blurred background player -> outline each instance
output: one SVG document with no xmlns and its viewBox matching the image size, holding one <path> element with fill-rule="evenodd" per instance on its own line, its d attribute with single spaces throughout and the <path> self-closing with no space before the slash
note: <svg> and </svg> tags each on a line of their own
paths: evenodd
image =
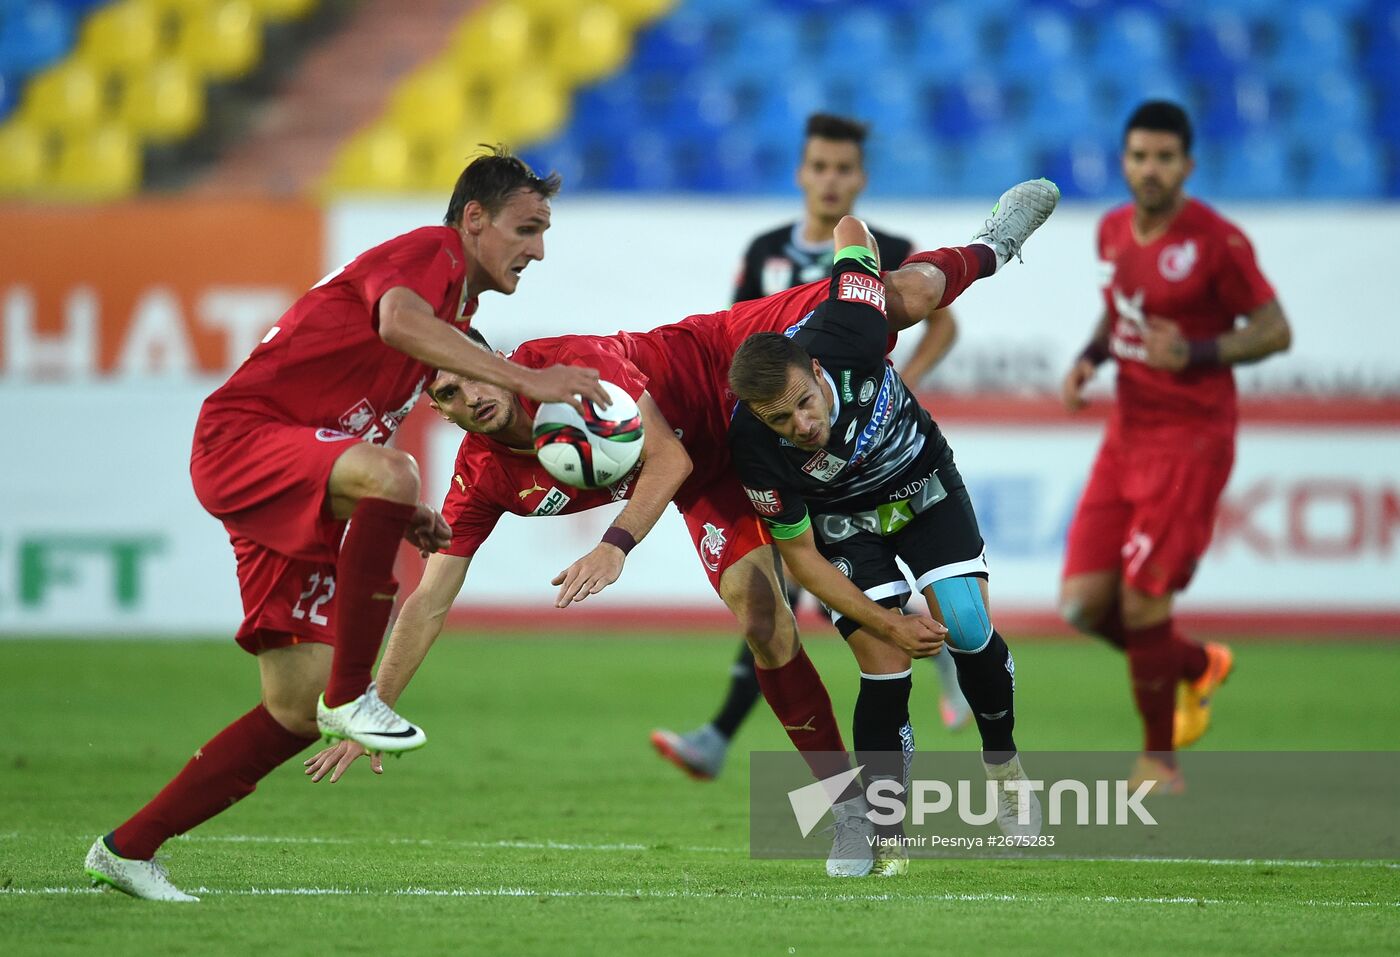
<svg viewBox="0 0 1400 957">
<path fill-rule="evenodd" d="M 392 568 L 402 538 L 429 554 L 448 544 L 449 529 L 434 509 L 418 504 L 421 483 L 413 457 L 386 446 L 437 367 L 469 374 L 545 401 L 574 400 L 578 392 L 606 402 L 596 371 L 575 366 L 529 369 L 477 348 L 464 338 L 482 292 L 514 293 L 525 266 L 543 258 L 543 239 L 558 178 L 539 178 L 518 158 L 498 151 L 471 162 L 459 178 L 442 225 L 414 230 L 371 249 L 318 283 L 288 310 L 231 378 L 205 401 L 196 428 L 191 472 L 199 501 L 226 526 L 234 549 L 245 617 L 236 641 L 258 659 L 263 701 L 201 747 L 181 772 L 132 818 L 92 844 L 84 865 L 90 877 L 137 897 L 170 901 L 196 901 L 176 888 L 152 857 L 168 838 L 186 832 L 253 792 L 258 781 L 321 734 L 356 741 L 370 750 L 399 752 L 423 746 L 425 735 L 381 701 L 370 678 L 398 591 Z"/>
<path fill-rule="evenodd" d="M 827 279 L 834 261 L 833 229 L 852 210 L 868 182 L 863 153 L 869 125 L 851 118 L 817 112 L 808 117 L 796 180 L 804 199 L 804 218 L 756 236 L 744 253 L 733 298 L 735 303 L 757 299 L 800 285 Z M 712 721 L 683 734 L 661 728 L 651 734 L 654 748 L 695 779 L 711 779 L 720 772 L 733 738 L 760 696 L 751 653 L 744 644 L 731 668 L 728 689 Z M 938 309 L 922 324 L 923 332 L 901 375 L 909 383 L 917 383 L 944 357 L 956 338 L 956 322 L 950 309 Z M 932 658 L 940 680 L 940 716 L 946 727 L 956 730 L 966 726 L 972 716 L 947 655 Z M 911 240 L 870 228 L 883 262 L 898 266 L 915 250 Z M 803 590 L 787 575 L 786 596 L 795 611 Z"/>
<path fill-rule="evenodd" d="M 1099 634 L 1127 653 L 1134 699 L 1144 725 L 1144 753 L 1133 773 L 1136 779 L 1156 778 L 1175 791 L 1184 786 L 1171 751 L 1196 741 L 1209 725 L 1211 696 L 1230 674 L 1233 656 L 1226 645 L 1187 639 L 1173 623 L 1173 605 L 1210 543 L 1218 503 L 1233 466 L 1238 416 L 1232 368 L 1289 348 L 1290 326 L 1243 233 L 1205 204 L 1187 196 L 1183 188 L 1193 169 L 1191 124 L 1185 110 L 1172 102 L 1148 101 L 1126 121 L 1121 167 L 1134 200 L 1108 213 L 1100 223 L 1097 251 L 1104 277 L 1104 312 L 1090 341 L 1063 381 L 1063 402 L 1071 412 L 1083 407 L 1082 391 L 1104 359 L 1118 362 L 1116 401 L 1110 423 L 1069 530 L 1060 599 L 1063 618 L 1082 632 Z"/>
</svg>

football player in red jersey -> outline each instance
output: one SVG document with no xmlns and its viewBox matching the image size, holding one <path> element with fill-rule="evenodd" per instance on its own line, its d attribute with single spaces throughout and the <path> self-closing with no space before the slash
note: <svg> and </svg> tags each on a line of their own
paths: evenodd
<svg viewBox="0 0 1400 957">
<path fill-rule="evenodd" d="M 370 677 L 398 587 L 391 572 L 401 538 L 428 554 L 449 542 L 449 529 L 435 510 L 420 504 L 418 467 L 409 455 L 385 446 L 437 368 L 498 384 L 542 401 L 608 400 L 595 370 L 571 366 L 529 369 L 481 350 L 464 337 L 483 291 L 511 294 L 528 264 L 541 259 L 557 177 L 542 178 L 500 149 L 469 163 L 458 181 L 442 226 L 417 229 L 369 250 L 318 283 L 287 311 L 225 384 L 205 401 L 197 423 L 190 469 L 197 495 L 207 510 L 224 522 L 234 548 L 245 616 L 236 641 L 258 658 L 263 701 L 200 748 L 182 771 L 134 817 L 92 845 L 84 866 L 93 879 L 147 900 L 195 901 L 172 884 L 152 856 L 165 839 L 188 831 L 253 791 L 258 781 L 321 734 L 358 741 L 376 752 L 411 750 L 426 741 L 422 731 L 393 712 L 377 695 Z"/>
<path fill-rule="evenodd" d="M 470 433 L 461 442 L 443 512 L 452 529 L 452 544 L 429 559 L 420 584 L 405 602 L 378 673 L 378 686 L 386 701 L 394 704 L 438 637 L 475 554 L 503 514 L 543 516 L 575 512 L 626 498 L 630 500 L 595 548 L 556 577 L 560 608 L 597 593 L 619 577 L 628 551 L 649 532 L 671 499 L 682 513 L 711 584 L 734 613 L 755 659 L 760 691 L 818 778 L 830 777 L 850 767 L 828 694 L 803 649 L 785 596 L 772 539 L 731 470 L 727 436 L 735 399 L 726 378 L 733 352 L 750 334 L 798 329 L 829 296 L 829 281 L 810 283 L 718 313 L 694 316 L 646 333 L 564 337 L 526 342 L 510 358 L 528 366 L 568 360 L 593 366 L 639 401 L 647 435 L 640 470 L 608 489 L 583 490 L 562 485 L 545 471 L 534 454 L 531 426 L 536 406 L 508 390 L 460 376 L 440 375 L 428 389 L 438 413 Z M 971 245 L 916 254 L 886 277 L 889 327 L 897 332 L 952 302 L 971 282 L 995 272 L 1053 207 L 1039 216 L 1007 203 Z M 947 629 L 935 621 L 881 608 L 879 637 L 912 658 L 936 655 Z M 323 750 L 305 763 L 312 778 L 337 780 L 366 749 L 348 740 Z M 872 871 L 871 844 L 856 851 L 838 834 L 827 870 L 832 876 L 860 876 Z M 894 741 L 907 721 L 907 686 L 904 717 L 886 708 Z M 371 769 L 383 771 L 376 756 Z"/>
<path fill-rule="evenodd" d="M 1186 587 L 1210 540 L 1218 502 L 1233 465 L 1237 421 L 1236 390 L 1231 368 L 1289 348 L 1291 332 L 1274 290 L 1258 268 L 1250 242 L 1236 226 L 1183 190 L 1193 169 L 1191 124 L 1185 112 L 1175 104 L 1157 101 L 1142 104 L 1126 123 L 1122 165 L 1134 201 L 1106 214 L 1098 230 L 1098 253 L 1103 272 L 1105 310 L 1090 342 L 1063 382 L 1063 402 L 1071 412 L 1083 407 L 1082 391 L 1101 363 L 1112 356 L 1118 363 L 1116 402 L 1107 432 L 1069 530 L 1061 593 L 1061 615 L 1080 631 L 1101 635 L 1127 652 L 1134 697 L 1145 727 L 1144 753 L 1133 773 L 1136 780 L 1156 779 L 1168 791 L 1184 787 L 1171 752 L 1198 739 L 1209 724 L 1211 696 L 1232 670 L 1232 654 L 1223 644 L 1201 644 L 1182 635 L 1171 619 L 1176 595 Z"/>
</svg>

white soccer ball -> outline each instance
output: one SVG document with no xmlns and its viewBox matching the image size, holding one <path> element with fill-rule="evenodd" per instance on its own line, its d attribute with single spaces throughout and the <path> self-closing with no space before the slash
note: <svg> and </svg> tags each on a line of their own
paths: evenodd
<svg viewBox="0 0 1400 957">
<path fill-rule="evenodd" d="M 582 400 L 585 412 L 581 414 L 566 402 L 541 403 L 534 420 L 534 442 L 541 465 L 556 479 L 579 488 L 601 488 L 615 484 L 628 474 L 639 460 L 643 445 L 643 427 L 640 412 L 635 402 L 627 392 L 611 382 L 603 381 L 602 385 L 612 401 L 606 409 L 598 409 L 589 399 Z"/>
</svg>

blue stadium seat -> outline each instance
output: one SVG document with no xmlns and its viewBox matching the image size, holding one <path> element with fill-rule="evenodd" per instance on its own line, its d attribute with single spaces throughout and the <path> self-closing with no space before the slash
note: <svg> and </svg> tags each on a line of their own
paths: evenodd
<svg viewBox="0 0 1400 957">
<path fill-rule="evenodd" d="M 1257 76 L 1243 76 L 1237 79 L 1213 86 L 1207 91 L 1207 98 L 1197 116 L 1197 125 L 1205 137 L 1220 139 L 1235 138 L 1248 132 L 1267 129 L 1277 118 L 1273 95 L 1267 83 Z"/>
<path fill-rule="evenodd" d="M 954 195 L 986 199 L 991 202 L 1010 185 L 1038 174 L 1037 163 L 1023 138 L 1003 133 L 995 133 L 980 137 L 965 144 L 960 152 L 955 189 L 950 191 Z"/>
<path fill-rule="evenodd" d="M 1347 133 L 1320 140 L 1311 137 L 1307 139 L 1307 171 L 1303 181 L 1303 194 L 1311 198 L 1356 200 L 1380 195 L 1385 190 L 1385 166 L 1383 153 L 1375 144 L 1360 135 Z"/>
<path fill-rule="evenodd" d="M 1382 139 L 1393 147 L 1400 147 L 1400 85 L 1381 90 L 1380 107 L 1377 112 L 1377 121 L 1375 129 Z"/>
<path fill-rule="evenodd" d="M 844 74 L 885 68 L 902 59 L 897 55 L 898 39 L 894 33 L 892 19 L 883 13 L 875 10 L 844 6 L 823 19 L 824 27 L 816 55 L 824 70 Z"/>
<path fill-rule="evenodd" d="M 1077 50 L 1075 23 L 1068 16 L 1048 9 L 1032 8 L 1011 19 L 997 70 L 1002 75 L 1018 79 L 1034 79 L 1075 66 Z"/>
<path fill-rule="evenodd" d="M 1367 70 L 1374 78 L 1387 82 L 1400 84 L 1400 2 L 1393 0 L 1387 4 L 1379 4 L 1366 21 L 1367 48 L 1364 57 Z"/>
<path fill-rule="evenodd" d="M 1169 40 L 1163 23 L 1148 11 L 1132 8 L 1118 11 L 1107 19 L 1098 22 L 1098 31 L 1091 63 L 1102 76 L 1114 76 L 1160 70 L 1166 66 L 1169 50 Z"/>
<path fill-rule="evenodd" d="M 1215 11 L 1189 28 L 1182 57 L 1187 72 L 1203 80 L 1224 81 L 1248 71 L 1256 46 L 1254 34 L 1249 22 L 1241 15 L 1226 11 Z"/>
<path fill-rule="evenodd" d="M 616 139 L 632 133 L 641 127 L 643 119 L 642 105 L 634 77 L 626 73 L 582 89 L 574 98 L 571 126 L 576 129 L 586 130 L 601 136 Z"/>
<path fill-rule="evenodd" d="M 808 116 L 813 112 L 828 108 L 823 84 L 815 79 L 803 76 L 781 84 L 771 84 L 760 91 L 760 100 L 754 122 L 756 133 L 761 136 L 779 137 L 800 131 Z"/>
<path fill-rule="evenodd" d="M 36 0 L 0 19 L 0 72 L 27 75 L 50 64 L 67 53 L 74 42 L 74 23 L 72 15 L 67 9 L 49 0 Z"/>
<path fill-rule="evenodd" d="M 1121 134 L 1122 126 L 1132 112 L 1142 103 L 1149 100 L 1168 100 L 1188 107 L 1192 104 L 1189 92 L 1176 75 L 1168 72 L 1133 75 L 1119 75 L 1102 87 L 1102 100 L 1104 116 L 1110 120 L 1110 128 L 1115 139 Z"/>
<path fill-rule="evenodd" d="M 1292 115 L 1294 128 L 1300 132 L 1316 136 L 1325 136 L 1346 132 L 1360 133 L 1370 128 L 1372 117 L 1372 105 L 1369 90 L 1350 73 L 1339 71 L 1331 71 L 1298 78 L 1288 89 L 1288 94 L 1293 103 Z"/>
<path fill-rule="evenodd" d="M 964 8 L 950 4 L 941 4 L 933 10 L 918 16 L 914 21 L 911 55 L 905 69 L 928 80 L 942 82 L 954 81 L 981 66 L 984 49 L 981 33 L 981 23 Z"/>
<path fill-rule="evenodd" d="M 1075 141 L 1068 147 L 1047 152 L 1041 173 L 1060 185 L 1063 197 L 1101 200 L 1120 197 L 1123 192 L 1117 150 L 1104 142 L 1087 139 Z"/>
<path fill-rule="evenodd" d="M 662 108 L 655 128 L 675 138 L 713 137 L 733 126 L 737 118 L 736 101 L 732 84 L 702 75 L 696 79 L 684 81 L 670 91 L 669 101 Z"/>
<path fill-rule="evenodd" d="M 1267 59 L 1268 68 L 1276 77 L 1296 76 L 1300 71 L 1310 72 L 1339 69 L 1350 65 L 1353 55 L 1348 27 L 1342 16 L 1322 4 L 1315 3 L 1296 7 L 1285 5 L 1272 20 L 1276 35 L 1276 42 Z"/>
<path fill-rule="evenodd" d="M 680 72 L 693 69 L 710 57 L 708 21 L 692 13 L 683 11 L 672 16 L 666 17 L 638 33 L 632 55 L 627 64 L 627 69 L 643 71 L 670 69 Z"/>
<path fill-rule="evenodd" d="M 972 137 L 987 129 L 998 127 L 1005 121 L 1007 109 L 1003 89 L 995 76 L 989 73 L 980 72 L 966 75 L 958 82 L 937 88 L 932 99 L 932 112 L 928 123 L 940 141 L 955 142 Z"/>
<path fill-rule="evenodd" d="M 950 151 L 941 149 L 919 133 L 907 133 L 885 136 L 876 132 L 867 148 L 867 165 L 870 181 L 868 195 L 875 197 L 905 197 L 935 195 L 948 192 L 953 173 Z"/>
<path fill-rule="evenodd" d="M 1110 116 L 1101 108 L 1092 85 L 1081 71 L 1067 71 L 1051 75 L 1029 85 L 1026 111 L 1021 129 L 1034 140 L 1035 147 L 1056 146 L 1077 137 L 1105 138 L 1121 120 Z"/>
<path fill-rule="evenodd" d="M 709 66 L 723 71 L 736 82 L 752 79 L 768 83 L 781 82 L 787 73 L 797 68 L 802 58 L 799 32 L 793 19 L 778 13 L 764 12 L 738 22 L 724 39 L 716 41 L 714 54 Z"/>
<path fill-rule="evenodd" d="M 521 157 L 535 170 L 542 173 L 553 171 L 559 174 L 570 191 L 581 189 L 596 188 L 602 184 L 589 181 L 582 152 L 566 135 L 521 151 Z"/>
<path fill-rule="evenodd" d="M 1290 151 L 1279 138 L 1264 134 L 1258 134 L 1241 141 L 1223 144 L 1220 148 L 1219 161 L 1219 179 L 1212 191 L 1214 195 L 1237 199 L 1281 198 L 1296 192 L 1297 181 L 1293 173 Z"/>
</svg>

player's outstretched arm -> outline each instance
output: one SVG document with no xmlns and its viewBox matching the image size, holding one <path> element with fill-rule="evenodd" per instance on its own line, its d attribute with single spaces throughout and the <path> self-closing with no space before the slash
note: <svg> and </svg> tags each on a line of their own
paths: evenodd
<svg viewBox="0 0 1400 957">
<path fill-rule="evenodd" d="M 496 385 L 539 401 L 566 401 L 582 411 L 578 396 L 591 399 L 605 408 L 609 397 L 600 384 L 597 370 L 571 366 L 555 366 L 539 370 L 526 368 L 475 346 L 461 332 L 437 318 L 427 301 L 406 287 L 393 287 L 379 300 L 379 336 L 386 344 L 434 368 Z"/>
<path fill-rule="evenodd" d="M 930 657 L 940 652 L 947 630 L 933 619 L 916 616 L 905 616 L 897 610 L 888 609 L 874 602 L 824 558 L 816 548 L 812 530 L 808 528 L 795 538 L 776 541 L 780 554 L 799 583 L 830 608 L 855 621 L 877 637 L 895 646 L 914 658 Z"/>
<path fill-rule="evenodd" d="M 620 577 L 627 551 L 649 533 L 692 470 L 692 462 L 665 417 L 649 394 L 644 392 L 637 402 L 643 421 L 645 440 L 642 463 L 631 498 L 610 529 L 608 537 L 621 540 L 622 544 L 605 540 L 554 578 L 551 583 L 561 587 L 555 606 L 562 608 L 599 592 Z"/>
<path fill-rule="evenodd" d="M 416 672 L 441 632 L 446 616 L 463 584 L 471 559 L 437 553 L 429 557 L 419 584 L 405 602 L 395 623 L 385 652 L 376 675 L 376 686 L 381 699 L 392 706 Z M 304 762 L 305 772 L 316 783 L 329 773 L 331 784 L 335 784 L 355 760 L 368 752 L 356 742 L 345 740 L 323 750 Z M 371 768 L 377 774 L 383 773 L 381 757 L 377 754 L 372 757 Z"/>
<path fill-rule="evenodd" d="M 1110 356 L 1109 339 L 1111 318 L 1106 310 L 1101 316 L 1087 345 L 1075 360 L 1062 383 L 1062 403 L 1066 410 L 1072 413 L 1084 408 L 1083 390 L 1094 376 L 1098 365 Z"/>
</svg>

